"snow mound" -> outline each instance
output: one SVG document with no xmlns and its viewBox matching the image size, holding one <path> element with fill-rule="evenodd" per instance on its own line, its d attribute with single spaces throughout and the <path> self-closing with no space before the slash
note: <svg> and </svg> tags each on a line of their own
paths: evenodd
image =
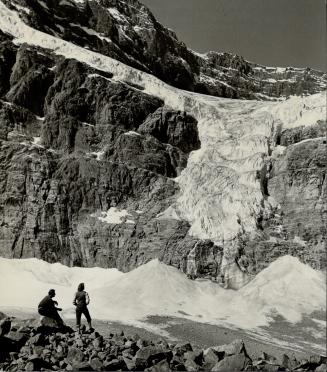
<svg viewBox="0 0 327 372">
<path fill-rule="evenodd" d="M 94 318 L 136 324 L 148 316 L 155 315 L 181 317 L 200 322 L 238 327 L 245 329 L 254 329 L 260 326 L 267 326 L 278 314 L 293 324 L 300 321 L 304 315 L 309 315 L 315 311 L 326 311 L 325 297 L 326 287 L 325 275 L 312 269 L 294 257 L 286 256 L 277 260 L 239 291 L 227 290 L 210 281 L 192 281 L 175 268 L 154 260 L 130 272 L 123 274 L 114 269 L 88 268 L 69 268 L 59 264 L 50 264 L 36 259 L 12 260 L 0 258 L 0 270 L 2 277 L 0 283 L 1 307 L 19 307 L 25 309 L 36 309 L 37 304 L 50 288 L 56 288 L 58 302 L 64 309 L 64 317 L 74 317 L 72 302 L 72 298 L 79 282 L 84 282 L 91 298 L 90 310 Z M 8 292 L 8 282 L 11 288 Z"/>
<path fill-rule="evenodd" d="M 72 299 L 77 287 L 80 282 L 85 282 L 87 286 L 87 290 L 92 292 L 96 288 L 101 287 L 114 280 L 124 275 L 116 269 L 88 268 L 88 269 L 76 267 L 71 268 L 58 263 L 50 264 L 41 260 L 33 258 L 27 259 L 12 259 L 0 258 L 0 269 L 1 277 L 0 284 L 1 302 L 0 306 L 9 307 L 17 307 L 25 309 L 36 309 L 39 302 L 47 293 L 50 288 L 56 289 L 58 301 L 64 309 L 68 309 L 72 307 Z M 10 290 L 7 289 L 10 282 Z"/>
<path fill-rule="evenodd" d="M 326 310 L 326 276 L 322 272 L 314 270 L 309 266 L 299 261 L 299 259 L 291 256 L 282 256 L 272 263 L 264 270 L 258 274 L 252 282 L 240 290 L 243 296 L 251 301 L 257 302 L 263 312 L 268 313 L 273 310 L 280 315 L 291 322 L 296 322 L 300 321 L 303 314 L 309 314 L 313 311 L 322 309 Z"/>
</svg>

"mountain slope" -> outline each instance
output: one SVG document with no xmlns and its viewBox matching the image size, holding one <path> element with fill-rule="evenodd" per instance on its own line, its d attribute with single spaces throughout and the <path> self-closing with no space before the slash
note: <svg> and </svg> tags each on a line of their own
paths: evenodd
<svg viewBox="0 0 327 372">
<path fill-rule="evenodd" d="M 71 42 L 85 48 L 111 57 L 131 66 L 154 75 L 171 85 L 179 88 L 207 94 L 225 97 L 269 100 L 284 96 L 316 93 L 324 89 L 326 85 L 326 74 L 307 68 L 303 69 L 293 68 L 280 68 L 266 67 L 245 61 L 242 57 L 225 53 L 210 52 L 204 55 L 200 55 L 188 49 L 185 44 L 179 41 L 174 32 L 163 27 L 154 17 L 147 7 L 136 0 L 123 1 L 119 0 L 90 0 L 86 1 L 60 0 L 43 1 L 33 0 L 5 0 L 4 3 L 11 9 L 18 11 L 23 21 L 38 30 Z"/>
<path fill-rule="evenodd" d="M 285 254 L 294 254 L 317 269 L 325 267 L 324 246 L 326 207 L 324 202 L 326 194 L 325 97 L 324 93 L 274 102 L 265 102 L 227 99 L 193 93 L 173 87 L 141 69 L 136 69 L 105 55 L 62 38 L 62 34 L 50 35 L 51 21 L 41 33 L 28 16 L 45 3 L 30 1 L 15 3 L 0 2 L 1 53 L 0 72 L 1 78 L 1 255 L 8 257 L 39 257 L 51 262 L 59 261 L 70 265 L 114 267 L 127 271 L 157 256 L 192 276 L 225 277 L 230 286 L 238 287 L 248 280 L 239 267 L 251 274 L 258 272 L 276 258 Z M 76 23 L 88 6 L 101 6 L 102 2 L 75 3 L 68 1 L 55 20 L 64 15 Z M 116 16 L 123 3 L 117 2 L 116 11 L 111 10 Z M 318 80 L 313 91 L 322 90 Z M 55 8 L 63 3 L 47 2 Z M 140 10 L 136 8 L 134 16 L 138 19 Z M 134 2 L 129 1 L 129 12 Z"/>
</svg>

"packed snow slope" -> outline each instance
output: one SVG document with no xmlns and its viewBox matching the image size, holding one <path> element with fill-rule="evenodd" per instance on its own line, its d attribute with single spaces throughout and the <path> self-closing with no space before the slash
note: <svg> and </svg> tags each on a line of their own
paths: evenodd
<svg viewBox="0 0 327 372">
<path fill-rule="evenodd" d="M 163 335 L 167 335 L 164 325 L 154 325 L 146 319 L 150 316 L 163 316 L 183 319 L 241 330 L 251 337 L 281 346 L 308 351 L 306 345 L 318 352 L 324 353 L 326 322 L 322 320 L 326 310 L 325 296 L 326 292 L 326 277 L 324 273 L 317 271 L 302 263 L 295 257 L 285 256 L 278 259 L 267 268 L 259 273 L 255 279 L 238 291 L 224 289 L 217 284 L 209 281 L 191 280 L 175 268 L 154 260 L 130 272 L 124 274 L 114 269 L 86 268 L 69 268 L 59 264 L 51 264 L 35 259 L 8 259 L 0 258 L 0 292 L 1 300 L 0 311 L 8 313 L 13 312 L 35 315 L 38 303 L 47 293 L 50 288 L 54 288 L 57 294 L 56 299 L 63 310 L 64 319 L 75 318 L 72 302 L 78 283 L 84 282 L 91 299 L 89 308 L 93 318 L 118 322 L 145 328 Z"/>
<path fill-rule="evenodd" d="M 54 288 L 57 294 L 56 299 L 63 310 L 64 319 L 74 317 L 72 299 L 79 282 L 84 282 L 91 299 L 90 310 L 93 318 L 139 325 L 152 315 L 177 317 L 216 325 L 240 328 L 250 332 L 259 331 L 260 327 L 268 327 L 274 324 L 275 317 L 282 317 L 289 324 L 299 325 L 298 332 L 302 329 L 300 323 L 304 317 L 316 318 L 312 312 L 326 312 L 325 294 L 326 290 L 326 278 L 324 273 L 316 271 L 292 256 L 285 256 L 278 259 L 267 268 L 258 274 L 256 278 L 239 291 L 227 290 L 209 281 L 195 281 L 188 279 L 177 269 L 154 260 L 130 272 L 123 274 L 114 269 L 86 268 L 69 268 L 57 263 L 51 264 L 35 259 L 0 259 L 1 278 L 0 282 L 1 304 L 0 310 L 9 311 L 14 308 L 35 313 L 38 303 L 47 293 L 50 288 Z M 325 322 L 317 321 L 320 330 L 326 328 Z"/>
</svg>

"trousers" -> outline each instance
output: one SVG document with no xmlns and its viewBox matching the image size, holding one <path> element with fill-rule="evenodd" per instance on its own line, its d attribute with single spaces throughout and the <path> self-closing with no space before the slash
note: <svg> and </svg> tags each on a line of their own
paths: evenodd
<svg viewBox="0 0 327 372">
<path fill-rule="evenodd" d="M 59 314 L 57 310 L 53 309 L 54 310 L 48 309 L 39 308 L 38 311 L 39 314 L 43 316 L 51 318 L 57 321 L 58 324 L 63 324 L 63 321 Z"/>
<path fill-rule="evenodd" d="M 76 325 L 79 326 L 81 322 L 81 318 L 82 314 L 84 315 L 88 323 L 92 322 L 91 321 L 91 318 L 87 307 L 86 306 L 84 307 L 80 307 L 82 308 L 76 307 Z"/>
</svg>

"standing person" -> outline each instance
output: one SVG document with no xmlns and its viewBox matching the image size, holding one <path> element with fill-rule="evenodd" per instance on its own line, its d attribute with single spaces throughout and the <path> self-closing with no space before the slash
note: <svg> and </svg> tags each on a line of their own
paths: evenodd
<svg viewBox="0 0 327 372">
<path fill-rule="evenodd" d="M 55 320 L 59 326 L 62 326 L 64 323 L 58 312 L 63 310 L 62 309 L 55 306 L 58 305 L 58 302 L 53 300 L 56 294 L 54 289 L 50 289 L 47 296 L 45 296 L 39 304 L 38 307 L 38 313 L 43 316 L 51 318 Z"/>
<path fill-rule="evenodd" d="M 80 332 L 81 318 L 81 316 L 83 313 L 87 320 L 90 332 L 92 329 L 91 319 L 87 306 L 90 301 L 88 293 L 84 290 L 85 286 L 83 282 L 78 285 L 77 291 L 75 295 L 73 303 L 76 307 L 76 323 L 78 331 Z"/>
</svg>

